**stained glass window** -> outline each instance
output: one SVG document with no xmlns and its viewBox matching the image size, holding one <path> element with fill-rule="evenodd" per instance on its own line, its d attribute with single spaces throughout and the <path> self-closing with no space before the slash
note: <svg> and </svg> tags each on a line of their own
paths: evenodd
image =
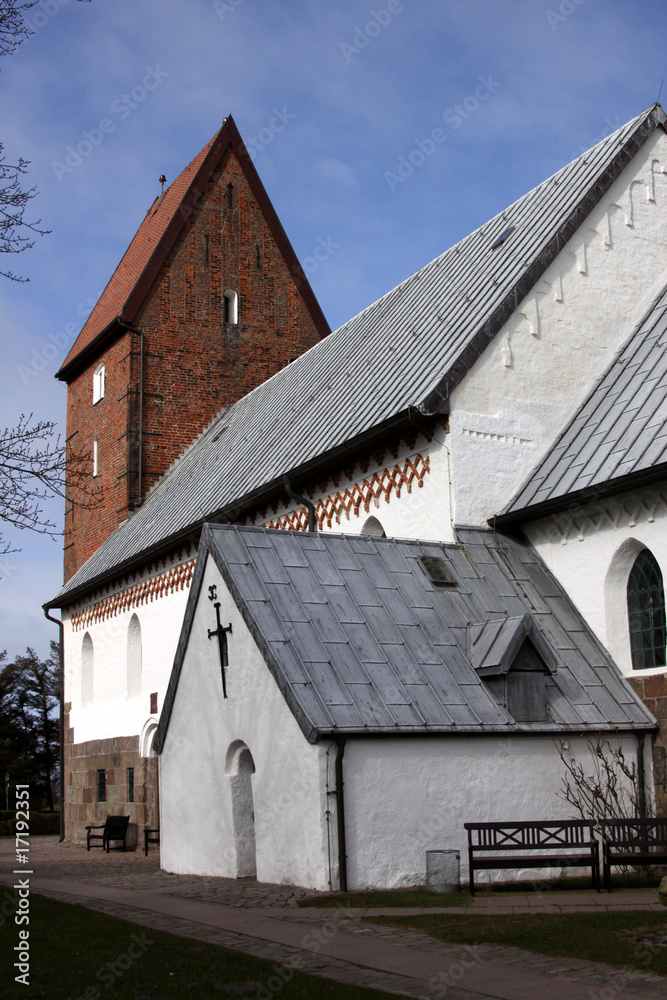
<svg viewBox="0 0 667 1000">
<path fill-rule="evenodd" d="M 665 601 L 662 575 L 656 559 L 648 549 L 644 549 L 636 559 L 628 579 L 627 596 L 630 635 L 633 670 L 665 666 L 666 629 L 665 622 Z"/>
</svg>

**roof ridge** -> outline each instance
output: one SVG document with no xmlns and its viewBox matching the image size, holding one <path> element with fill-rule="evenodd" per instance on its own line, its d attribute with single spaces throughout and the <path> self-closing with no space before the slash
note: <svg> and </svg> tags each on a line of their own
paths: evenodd
<svg viewBox="0 0 667 1000">
<path fill-rule="evenodd" d="M 284 474 L 300 477 L 319 475 L 334 460 L 338 461 L 351 442 L 362 444 L 385 432 L 398 433 L 410 425 L 409 413 L 419 399 L 426 415 L 435 415 L 447 395 L 434 396 L 433 386 L 452 390 L 496 333 L 507 307 L 513 312 L 547 267 L 654 131 L 666 121 L 663 110 L 650 109 L 598 144 L 599 153 L 584 165 L 585 153 L 553 175 L 424 267 L 400 284 L 225 410 L 226 432 L 220 446 L 213 446 L 210 427 L 220 423 L 220 414 L 173 465 L 120 535 L 116 533 L 96 551 L 59 593 L 57 600 L 64 600 L 129 563 L 146 558 L 153 550 L 229 511 L 261 506 L 278 492 Z M 518 228 L 499 255 L 478 236 L 502 216 L 511 217 L 523 200 Z M 560 186 L 549 182 L 565 171 L 565 178 Z"/>
</svg>

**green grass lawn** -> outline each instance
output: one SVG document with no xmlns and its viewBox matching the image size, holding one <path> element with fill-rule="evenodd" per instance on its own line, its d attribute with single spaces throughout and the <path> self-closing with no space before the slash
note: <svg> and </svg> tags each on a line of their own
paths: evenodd
<svg viewBox="0 0 667 1000">
<path fill-rule="evenodd" d="M 361 891 L 344 893 L 323 893 L 302 899 L 297 904 L 301 907 L 335 907 L 346 906 L 358 908 L 407 907 L 432 907 L 469 906 L 471 899 L 467 886 L 457 893 L 436 893 L 426 890 L 423 886 L 403 889 Z M 586 875 L 540 881 L 537 885 L 527 881 L 497 882 L 492 885 L 481 883 L 477 884 L 477 895 L 521 892 L 528 893 L 537 889 L 541 892 L 591 889 L 591 879 Z M 652 888 L 659 886 L 662 875 L 614 874 L 611 889 Z"/>
<path fill-rule="evenodd" d="M 649 971 L 654 974 L 667 975 L 667 908 L 664 914 L 655 912 L 604 912 L 593 914 L 537 914 L 521 915 L 505 914 L 497 916 L 470 914 L 460 915 L 436 914 L 411 917 L 373 917 L 372 923 L 413 928 L 443 941 L 472 945 L 489 943 L 512 946 L 547 955 L 572 957 Z"/>
<path fill-rule="evenodd" d="M 30 975 L 28 987 L 14 981 L 17 970 L 13 970 L 19 928 L 14 923 L 10 905 L 4 907 L 0 925 L 0 961 L 3 1000 L 43 1000 L 168 1000 L 213 998 L 228 995 L 221 987 L 231 983 L 254 982 L 261 985 L 246 994 L 253 1000 L 268 1000 L 277 996 L 285 1000 L 391 1000 L 387 994 L 316 978 L 229 950 L 195 940 L 158 932 L 83 908 L 31 894 L 29 931 Z M 13 905 L 13 893 L 2 891 L 0 899 Z"/>
<path fill-rule="evenodd" d="M 431 892 L 419 886 L 411 889 L 375 890 L 341 893 L 323 893 L 317 896 L 309 897 L 299 900 L 298 907 L 338 907 L 371 908 L 394 907 L 432 907 L 465 906 L 470 904 L 471 898 L 467 889 L 453 894 Z"/>
</svg>

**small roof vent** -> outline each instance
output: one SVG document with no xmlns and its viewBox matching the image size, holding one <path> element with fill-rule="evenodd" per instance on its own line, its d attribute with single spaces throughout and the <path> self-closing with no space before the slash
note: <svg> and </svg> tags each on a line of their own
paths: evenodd
<svg viewBox="0 0 667 1000">
<path fill-rule="evenodd" d="M 430 556 L 421 556 L 418 561 L 431 583 L 438 587 L 448 587 L 455 586 L 457 582 L 444 560 L 438 557 Z"/>
<path fill-rule="evenodd" d="M 491 247 L 492 250 L 497 248 L 503 244 L 516 227 L 513 225 L 504 230 L 496 239 L 492 244 Z"/>
</svg>

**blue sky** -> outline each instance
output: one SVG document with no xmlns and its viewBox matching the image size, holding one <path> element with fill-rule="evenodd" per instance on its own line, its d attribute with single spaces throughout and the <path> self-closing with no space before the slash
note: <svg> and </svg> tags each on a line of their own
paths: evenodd
<svg viewBox="0 0 667 1000">
<path fill-rule="evenodd" d="M 12 426 L 23 412 L 64 425 L 65 388 L 52 377 L 156 194 L 161 173 L 171 182 L 231 113 L 250 148 L 257 168 L 333 329 L 573 158 L 655 101 L 665 72 L 666 7 L 644 0 L 382 0 L 376 3 L 353 0 L 179 0 L 42 0 L 27 13 L 36 31 L 13 56 L 0 60 L 1 136 L 8 162 L 21 155 L 31 161 L 29 181 L 39 189 L 30 211 L 51 233 L 9 264 L 31 281 L 20 285 L 0 279 L 0 345 L 3 377 L 2 422 Z M 24 533 L 10 535 L 22 551 L 0 559 L 0 646 L 13 655 L 31 644 L 44 654 L 56 630 L 44 620 L 40 606 L 59 589 L 62 571 L 61 543 Z M 421 149 L 423 161 L 409 173 L 410 154 Z M 60 523 L 63 511 L 54 504 L 53 515 Z"/>
</svg>

